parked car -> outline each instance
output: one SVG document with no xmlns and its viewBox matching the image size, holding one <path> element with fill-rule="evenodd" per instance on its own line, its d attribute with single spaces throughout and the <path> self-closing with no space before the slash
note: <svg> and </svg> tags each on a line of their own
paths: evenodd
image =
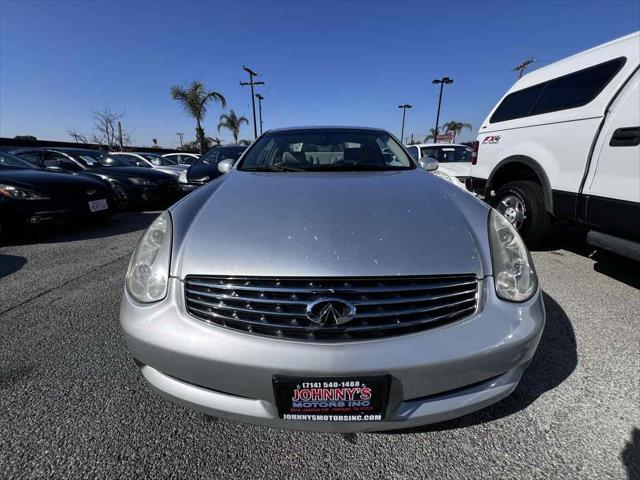
<svg viewBox="0 0 640 480">
<path fill-rule="evenodd" d="M 471 165 L 472 151 L 470 147 L 459 144 L 427 143 L 425 144 L 409 145 L 405 146 L 413 158 L 417 161 L 422 157 L 430 157 L 437 160 L 441 170 L 444 168 L 447 174 L 454 175 L 463 185 L 469 175 Z"/>
<path fill-rule="evenodd" d="M 111 184 L 115 194 L 118 209 L 123 210 L 130 208 L 165 206 L 176 200 L 180 195 L 176 179 L 170 175 L 163 172 L 135 167 L 125 161 L 115 158 L 107 153 L 89 149 L 69 148 L 23 148 L 11 152 L 39 167 L 57 172 L 73 172 L 92 177 L 106 180 Z"/>
<path fill-rule="evenodd" d="M 200 157 L 200 154 L 191 153 L 178 152 L 165 154 L 162 156 L 180 165 L 190 165 L 197 161 Z"/>
<path fill-rule="evenodd" d="M 180 188 L 185 192 L 190 192 L 222 175 L 218 169 L 218 164 L 223 160 L 230 159 L 236 162 L 247 148 L 246 146 L 226 146 L 224 147 L 214 147 L 208 151 L 185 171 L 181 172 L 179 179 Z"/>
<path fill-rule="evenodd" d="M 143 236 L 130 262 L 119 318 L 129 350 L 154 390 L 170 399 L 212 415 L 279 428 L 340 432 L 408 428 L 460 416 L 487 406 L 511 394 L 532 359 L 543 330 L 546 314 L 532 261 L 516 230 L 504 217 L 473 196 L 419 168 L 393 136 L 384 130 L 359 128 L 300 128 L 269 131 L 259 137 L 233 167 L 230 158 L 217 164 L 221 172 L 230 172 L 191 194 L 158 217 Z M 419 162 L 424 169 L 434 168 L 429 162 Z"/>
<path fill-rule="evenodd" d="M 553 218 L 568 219 L 579 223 L 589 228 L 588 242 L 640 260 L 640 96 L 639 91 L 640 31 L 554 63 L 529 73 L 516 82 L 489 114 L 479 130 L 468 188 L 482 196 L 499 211 L 530 241 L 539 240 L 550 232 Z"/>
<path fill-rule="evenodd" d="M 18 230 L 27 225 L 51 223 L 90 217 L 106 218 L 113 213 L 115 208 L 114 193 L 108 184 L 102 180 L 76 175 L 61 175 L 36 168 L 25 160 L 0 150 L 0 237 L 9 231 Z"/>
<path fill-rule="evenodd" d="M 141 167 L 150 167 L 169 174 L 177 178 L 179 177 L 180 173 L 188 168 L 188 165 L 179 165 L 173 160 L 166 158 L 161 155 L 156 153 L 140 152 L 111 152 L 111 154 L 116 155 L 120 158 L 129 160 L 133 165 Z"/>
</svg>

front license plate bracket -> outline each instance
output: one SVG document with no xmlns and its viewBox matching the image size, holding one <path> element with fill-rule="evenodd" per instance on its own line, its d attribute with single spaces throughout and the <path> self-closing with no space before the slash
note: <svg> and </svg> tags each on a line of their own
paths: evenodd
<svg viewBox="0 0 640 480">
<path fill-rule="evenodd" d="M 390 375 L 373 376 L 327 377 L 299 377 L 273 376 L 273 386 L 279 417 L 284 420 L 295 421 L 348 422 L 374 422 L 384 420 L 388 403 L 390 380 Z"/>
</svg>

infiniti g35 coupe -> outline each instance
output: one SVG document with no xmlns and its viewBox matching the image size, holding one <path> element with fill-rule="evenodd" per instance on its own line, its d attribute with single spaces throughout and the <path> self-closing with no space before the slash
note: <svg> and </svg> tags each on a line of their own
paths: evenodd
<svg viewBox="0 0 640 480">
<path fill-rule="evenodd" d="M 113 213 L 115 206 L 113 191 L 106 182 L 99 180 L 76 175 L 62 175 L 41 170 L 34 167 L 26 161 L 5 152 L 0 152 L 0 235 L 19 229 L 28 224 L 51 223 L 66 220 L 94 217 L 106 217 Z"/>
<path fill-rule="evenodd" d="M 508 220 L 454 185 L 426 172 L 436 167 L 421 158 L 420 169 L 394 137 L 383 130 L 360 128 L 304 128 L 269 131 L 258 138 L 232 168 L 232 160 L 217 165 L 225 175 L 202 187 L 160 215 L 147 230 L 131 258 L 119 317 L 127 345 L 149 386 L 167 398 L 215 416 L 281 428 L 336 432 L 352 432 L 407 428 L 450 419 L 482 408 L 511 394 L 533 357 L 544 327 L 545 313 L 535 271 L 526 247 Z"/>
<path fill-rule="evenodd" d="M 139 168 L 124 160 L 119 159 L 106 153 L 90 149 L 68 148 L 46 148 L 42 149 L 19 149 L 11 152 L 16 155 L 41 168 L 57 172 L 69 172 L 105 180 L 111 184 L 115 194 L 119 211 L 137 207 L 148 207 L 165 206 L 172 203 L 179 197 L 179 192 L 176 179 L 169 174 L 149 169 Z"/>
</svg>

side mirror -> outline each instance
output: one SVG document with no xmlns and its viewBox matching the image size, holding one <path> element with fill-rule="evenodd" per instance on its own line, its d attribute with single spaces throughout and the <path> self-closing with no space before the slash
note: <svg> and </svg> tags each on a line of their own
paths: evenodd
<svg viewBox="0 0 640 480">
<path fill-rule="evenodd" d="M 219 172 L 223 174 L 225 174 L 231 170 L 235 161 L 232 159 L 224 159 L 219 162 L 217 167 Z"/>
<path fill-rule="evenodd" d="M 420 157 L 419 164 L 420 168 L 421 168 L 429 172 L 430 172 L 434 171 L 438 169 L 438 161 L 432 157 L 425 156 L 421 158 Z"/>
</svg>

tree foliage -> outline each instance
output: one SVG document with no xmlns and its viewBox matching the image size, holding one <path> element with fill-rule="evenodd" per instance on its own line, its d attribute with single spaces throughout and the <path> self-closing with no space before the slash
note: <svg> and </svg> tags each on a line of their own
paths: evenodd
<svg viewBox="0 0 640 480">
<path fill-rule="evenodd" d="M 132 142 L 130 133 L 123 128 L 122 131 L 122 145 L 120 145 L 120 135 L 118 125 L 124 117 L 124 113 L 115 112 L 111 111 L 109 107 L 105 107 L 103 111 L 94 111 L 92 116 L 94 125 L 92 133 L 88 134 L 81 133 L 74 129 L 66 129 L 67 134 L 78 143 L 95 143 L 99 145 L 104 145 L 111 149 L 118 149 L 122 146 L 129 146 Z"/>
<path fill-rule="evenodd" d="M 218 131 L 222 129 L 226 129 L 230 131 L 233 137 L 235 145 L 238 145 L 238 138 L 241 127 L 244 124 L 248 125 L 249 123 L 248 119 L 243 116 L 238 117 L 234 110 L 230 110 L 229 114 L 222 114 L 220 117 L 220 121 L 217 127 Z"/>
<path fill-rule="evenodd" d="M 221 93 L 206 90 L 204 83 L 200 81 L 193 81 L 188 87 L 174 86 L 171 89 L 171 96 L 183 106 L 184 110 L 196 120 L 196 140 L 199 145 L 199 152 L 204 154 L 206 146 L 206 138 L 204 130 L 202 126 L 202 122 L 206 114 L 209 102 L 218 102 L 222 107 L 226 107 L 226 99 Z"/>
</svg>

